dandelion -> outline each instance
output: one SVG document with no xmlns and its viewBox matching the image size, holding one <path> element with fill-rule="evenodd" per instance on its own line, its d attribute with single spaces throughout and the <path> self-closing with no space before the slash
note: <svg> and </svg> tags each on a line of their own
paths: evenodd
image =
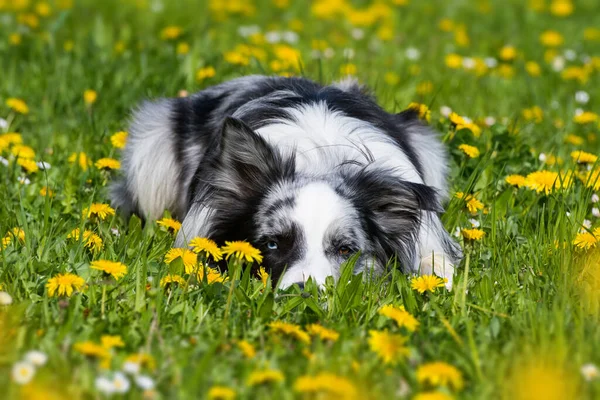
<svg viewBox="0 0 600 400">
<path fill-rule="evenodd" d="M 575 162 L 579 163 L 580 164 L 592 164 L 596 162 L 598 158 L 596 155 L 579 150 L 580 151 L 577 151 L 571 152 L 571 156 Z"/>
<path fill-rule="evenodd" d="M 82 170 L 86 171 L 92 164 L 88 157 L 87 157 L 86 153 L 82 152 L 78 152 L 80 153 L 73 153 L 69 156 L 68 161 L 72 164 L 77 163 Z"/>
<path fill-rule="evenodd" d="M 107 275 L 109 275 L 115 278 L 115 280 L 118 280 L 127 274 L 127 266 L 120 262 L 116 262 L 105 260 L 98 260 L 96 261 L 91 261 L 90 268 L 102 271 Z"/>
<path fill-rule="evenodd" d="M 188 54 L 190 50 L 190 46 L 188 43 L 184 42 L 180 42 L 179 44 L 178 42 L 176 49 L 176 53 L 179 55 L 184 55 Z"/>
<path fill-rule="evenodd" d="M 478 211 L 483 209 L 484 207 L 483 203 L 478 200 L 473 196 L 462 192 L 457 192 L 454 197 L 464 200 L 466 204 L 466 206 L 470 213 L 474 214 Z"/>
<path fill-rule="evenodd" d="M 187 286 L 187 284 L 186 280 L 181 277 L 180 275 L 176 274 L 169 274 L 162 278 L 160 282 L 160 286 L 163 287 L 168 287 L 171 285 L 176 284 L 181 287 L 183 287 Z"/>
<path fill-rule="evenodd" d="M 251 372 L 247 380 L 247 386 L 254 386 L 269 383 L 275 383 L 284 381 L 284 376 L 282 372 L 278 370 L 272 369 L 264 369 Z"/>
<path fill-rule="evenodd" d="M 156 223 L 161 226 L 165 227 L 169 232 L 177 233 L 181 228 L 181 222 L 175 220 L 170 218 L 162 218 L 164 219 L 157 220 Z"/>
<path fill-rule="evenodd" d="M 73 345 L 73 349 L 79 353 L 87 357 L 103 359 L 110 359 L 110 354 L 108 349 L 101 345 L 90 341 L 85 341 L 83 342 L 78 342 Z"/>
<path fill-rule="evenodd" d="M 516 49 L 512 46 L 505 46 L 500 49 L 499 54 L 499 58 L 504 61 L 512 61 L 516 58 L 517 54 L 517 53 Z"/>
<path fill-rule="evenodd" d="M 262 262 L 262 256 L 259 250 L 255 248 L 250 244 L 244 241 L 226 241 L 225 244 L 226 244 L 221 250 L 224 256 L 225 255 L 227 260 L 233 255 L 241 260 L 245 259 L 248 262 Z"/>
<path fill-rule="evenodd" d="M 284 334 L 292 337 L 306 344 L 310 343 L 310 337 L 302 328 L 297 325 L 284 322 L 280 321 L 274 321 L 268 325 L 271 331 L 271 332 Z"/>
<path fill-rule="evenodd" d="M 306 331 L 312 336 L 317 336 L 323 340 L 327 340 L 333 342 L 337 341 L 339 337 L 339 333 L 331 329 L 329 329 L 317 324 L 311 324 L 306 327 Z"/>
<path fill-rule="evenodd" d="M 235 390 L 225 386 L 214 386 L 209 389 L 207 396 L 209 400 L 231 400 L 235 399 L 236 395 Z"/>
<path fill-rule="evenodd" d="M 106 219 L 108 216 L 115 215 L 115 210 L 107 204 L 99 203 L 94 203 L 89 207 L 84 209 L 82 213 L 84 217 L 89 218 L 96 217 L 102 220 Z"/>
<path fill-rule="evenodd" d="M 585 231 L 577 234 L 573 241 L 573 245 L 582 250 L 588 250 L 593 247 L 595 247 L 598 241 L 597 237 L 593 234 L 589 232 Z"/>
<path fill-rule="evenodd" d="M 264 268 L 262 266 L 259 268 L 258 275 L 259 278 L 263 284 L 263 288 L 264 286 L 266 288 L 269 276 L 269 275 Z"/>
<path fill-rule="evenodd" d="M 103 245 L 102 239 L 98 235 L 93 232 L 89 230 L 85 230 L 83 234 L 83 242 L 86 247 L 93 251 L 98 251 L 102 249 Z M 76 241 L 80 241 L 80 231 L 78 227 L 70 232 L 67 236 L 68 239 L 73 239 Z"/>
<path fill-rule="evenodd" d="M 17 160 L 17 164 L 23 168 L 27 173 L 34 173 L 38 171 L 39 171 L 39 167 L 35 161 L 30 159 L 18 158 Z"/>
<path fill-rule="evenodd" d="M 520 188 L 526 186 L 526 179 L 524 176 L 520 175 L 510 175 L 505 178 L 505 181 L 509 184 L 513 186 L 516 186 Z"/>
<path fill-rule="evenodd" d="M 196 254 L 204 253 L 204 257 L 212 257 L 215 261 L 219 261 L 223 259 L 223 254 L 221 250 L 218 246 L 213 240 L 206 238 L 197 237 L 190 240 L 189 245 Z"/>
<path fill-rule="evenodd" d="M 573 12 L 573 5 L 571 0 L 554 0 L 551 4 L 550 8 L 550 12 L 554 15 L 560 17 L 565 17 L 569 15 Z"/>
<path fill-rule="evenodd" d="M 412 400 L 453 400 L 454 398 L 450 395 L 442 392 L 436 391 L 430 391 L 428 392 L 421 392 L 414 396 Z"/>
<path fill-rule="evenodd" d="M 122 339 L 121 336 L 117 335 L 105 335 L 101 336 L 101 344 L 104 348 L 109 349 L 116 347 L 120 348 L 125 346 L 125 344 Z"/>
<path fill-rule="evenodd" d="M 12 154 L 19 158 L 26 159 L 31 159 L 35 158 L 35 152 L 31 147 L 24 145 L 20 144 L 16 144 L 12 147 L 11 152 Z"/>
<path fill-rule="evenodd" d="M 592 112 L 586 111 L 584 111 L 574 116 L 573 121 L 578 124 L 588 124 L 594 122 L 596 122 L 599 118 L 598 114 Z"/>
<path fill-rule="evenodd" d="M 383 331 L 370 330 L 368 342 L 371 350 L 377 354 L 382 359 L 385 364 L 395 364 L 409 355 L 409 350 L 405 345 L 407 339 L 400 335 L 389 333 L 387 330 Z"/>
<path fill-rule="evenodd" d="M 176 39 L 182 35 L 183 31 L 182 27 L 176 26 L 167 26 L 161 31 L 160 35 L 161 39 L 166 40 L 171 40 Z"/>
<path fill-rule="evenodd" d="M 315 398 L 322 398 L 318 395 L 322 395 L 326 398 L 331 398 L 350 399 L 357 398 L 357 390 L 354 384 L 349 379 L 330 373 L 325 372 L 312 376 L 300 376 L 295 382 L 293 387 L 294 391 L 303 394 L 311 394 L 315 396 Z"/>
<path fill-rule="evenodd" d="M 414 277 L 411 280 L 411 288 L 417 291 L 422 294 L 427 291 L 434 293 L 437 288 L 445 286 L 445 282 L 446 280 L 433 275 L 422 275 L 424 276 Z"/>
<path fill-rule="evenodd" d="M 581 373 L 585 380 L 589 382 L 596 379 L 600 378 L 600 371 L 596 365 L 591 363 L 588 363 L 581 366 Z"/>
<path fill-rule="evenodd" d="M 421 385 L 422 384 L 428 383 L 433 386 L 451 386 L 456 390 L 461 390 L 463 386 L 463 380 L 461 372 L 453 366 L 444 362 L 431 362 L 420 366 L 417 370 L 417 379 Z"/>
<path fill-rule="evenodd" d="M 470 158 L 475 158 L 479 157 L 480 153 L 480 152 L 477 147 L 465 144 L 462 144 L 457 147 L 462 151 Z"/>
<path fill-rule="evenodd" d="M 119 131 L 112 135 L 110 138 L 111 143 L 113 147 L 121 149 L 125 147 L 127 141 L 128 135 L 128 133 L 124 131 Z"/>
<path fill-rule="evenodd" d="M 102 158 L 98 160 L 97 160 L 95 164 L 96 168 L 100 169 L 109 170 L 116 170 L 120 169 L 121 165 L 119 161 L 115 159 L 111 158 Z"/>
<path fill-rule="evenodd" d="M 175 260 L 179 258 L 182 260 L 186 274 L 190 274 L 196 270 L 197 262 L 197 254 L 188 249 L 180 248 L 171 248 L 167 253 L 164 259 L 165 263 L 170 264 Z"/>
<path fill-rule="evenodd" d="M 1 291 L 0 292 L 0 306 L 2 306 L 11 305 L 13 301 L 12 297 L 7 292 Z"/>
<path fill-rule="evenodd" d="M 559 32 L 551 30 L 548 30 L 543 32 L 540 36 L 540 41 L 544 46 L 551 47 L 556 47 L 562 45 L 563 41 L 564 41 L 563 37 Z"/>
<path fill-rule="evenodd" d="M 392 319 L 396 322 L 399 327 L 406 327 L 406 329 L 412 332 L 416 330 L 419 324 L 416 318 L 409 313 L 405 310 L 404 306 L 384 305 L 378 312 L 379 314 L 387 317 Z"/>
<path fill-rule="evenodd" d="M 201 82 L 205 80 L 213 77 L 216 75 L 216 71 L 214 67 L 210 66 L 206 66 L 206 67 L 201 68 L 196 71 L 196 81 Z"/>
<path fill-rule="evenodd" d="M 541 75 L 541 68 L 539 64 L 533 61 L 529 61 L 525 63 L 525 69 L 528 74 L 533 77 L 537 77 Z"/>
<path fill-rule="evenodd" d="M 11 373 L 12 380 L 16 383 L 20 385 L 24 385 L 30 382 L 33 378 L 35 374 L 35 366 L 31 363 L 27 361 L 21 361 L 14 364 L 12 368 Z"/>
<path fill-rule="evenodd" d="M 218 270 L 213 268 L 201 266 L 197 273 L 197 280 L 202 281 L 206 274 L 206 278 L 208 285 L 216 282 L 224 282 L 225 278 Z"/>
<path fill-rule="evenodd" d="M 420 119 L 425 121 L 430 122 L 431 116 L 431 112 L 428 107 L 427 105 L 413 102 L 408 105 L 408 109 L 415 110 L 418 114 Z"/>
<path fill-rule="evenodd" d="M 544 170 L 531 173 L 526 178 L 526 186 L 531 189 L 536 191 L 538 193 L 543 192 L 547 195 L 551 193 L 555 189 L 559 189 L 561 186 L 558 173 Z"/>
<path fill-rule="evenodd" d="M 239 348 L 242 353 L 246 358 L 251 359 L 255 357 L 256 353 L 256 351 L 253 345 L 248 342 L 244 340 L 241 340 L 237 342 L 238 349 Z"/>
<path fill-rule="evenodd" d="M 80 292 L 85 283 L 84 279 L 74 274 L 70 273 L 63 274 L 59 274 L 49 279 L 46 286 L 50 298 L 56 295 L 61 296 L 65 296 L 70 297 L 75 289 Z"/>
<path fill-rule="evenodd" d="M 35 350 L 34 350 L 27 352 L 24 356 L 24 360 L 32 364 L 37 367 L 39 367 L 45 365 L 48 359 L 48 358 L 47 354 L 41 351 Z"/>
<path fill-rule="evenodd" d="M 97 98 L 97 92 L 93 90 L 89 89 L 84 91 L 83 95 L 84 103 L 89 106 L 90 106 L 96 102 Z"/>
<path fill-rule="evenodd" d="M 24 115 L 29 113 L 29 108 L 27 104 L 22 99 L 16 98 L 8 98 L 5 104 L 11 109 L 16 112 Z"/>
<path fill-rule="evenodd" d="M 55 192 L 46 186 L 45 186 L 41 188 L 39 192 L 40 196 L 45 197 L 53 197 Z"/>
<path fill-rule="evenodd" d="M 485 232 L 479 229 L 462 229 L 461 232 L 464 238 L 468 240 L 478 241 L 482 239 L 485 234 Z"/>
<path fill-rule="evenodd" d="M 343 64 L 340 68 L 340 74 L 343 75 L 356 75 L 357 71 L 357 69 L 356 65 L 351 63 L 346 63 L 348 64 Z"/>
</svg>

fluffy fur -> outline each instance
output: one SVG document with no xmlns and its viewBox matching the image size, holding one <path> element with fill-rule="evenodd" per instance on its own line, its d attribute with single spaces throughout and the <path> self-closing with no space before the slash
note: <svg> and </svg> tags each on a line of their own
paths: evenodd
<svg viewBox="0 0 600 400">
<path fill-rule="evenodd" d="M 282 287 L 304 282 L 310 276 L 321 285 L 327 276 L 338 277 L 341 264 L 353 255 L 357 255 L 356 272 L 371 270 L 381 274 L 392 258 L 407 272 L 435 273 L 448 279 L 451 288 L 454 265 L 460 260 L 461 251 L 443 228 L 438 215 L 447 196 L 447 163 L 445 150 L 436 135 L 409 110 L 396 115 L 385 112 L 361 86 L 351 81 L 325 86 L 300 78 L 249 76 L 209 88 L 187 98 L 169 99 L 143 103 L 133 116 L 129 139 L 123 157 L 124 177 L 112 186 L 113 203 L 125 213 L 136 213 L 147 219 L 158 219 L 166 208 L 184 223 L 176 241 L 176 246 L 184 246 L 194 236 L 210 237 L 222 245 L 225 240 L 248 240 L 263 252 L 265 265 Z"/>
</svg>

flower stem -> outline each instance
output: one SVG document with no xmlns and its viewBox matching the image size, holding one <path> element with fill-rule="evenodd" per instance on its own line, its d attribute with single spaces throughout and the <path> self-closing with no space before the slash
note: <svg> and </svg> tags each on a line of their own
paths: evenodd
<svg viewBox="0 0 600 400">
<path fill-rule="evenodd" d="M 221 335 L 223 340 L 227 330 L 228 319 L 231 307 L 235 283 L 237 279 L 239 270 L 240 270 L 241 264 L 237 258 L 230 267 L 231 273 L 229 277 L 230 282 L 230 286 L 225 309 L 222 326 L 223 326 Z"/>
<path fill-rule="evenodd" d="M 461 299 L 461 307 L 464 314 L 466 311 L 466 302 L 467 290 L 468 280 L 470 265 L 470 249 L 467 249 L 465 261 L 465 268 L 463 276 L 463 282 L 461 294 L 462 298 Z"/>
<path fill-rule="evenodd" d="M 104 319 L 105 317 L 105 309 L 106 291 L 106 285 L 103 284 L 102 291 L 101 310 L 101 318 Z"/>
</svg>

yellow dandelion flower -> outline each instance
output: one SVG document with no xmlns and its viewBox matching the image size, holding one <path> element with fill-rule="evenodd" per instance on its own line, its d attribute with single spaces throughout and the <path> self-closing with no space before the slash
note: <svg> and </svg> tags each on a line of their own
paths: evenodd
<svg viewBox="0 0 600 400">
<path fill-rule="evenodd" d="M 100 169 L 111 170 L 116 170 L 120 169 L 121 165 L 119 161 L 115 159 L 111 158 L 102 158 L 98 160 L 97 160 L 95 164 L 96 168 Z"/>
<path fill-rule="evenodd" d="M 516 174 L 514 175 L 510 175 L 505 178 L 505 181 L 509 184 L 513 186 L 516 186 L 520 188 L 526 186 L 526 179 L 525 177 L 521 175 Z"/>
<path fill-rule="evenodd" d="M 499 54 L 499 58 L 504 61 L 510 61 L 514 60 L 517 56 L 517 51 L 515 47 L 511 46 L 505 46 L 500 49 Z"/>
<path fill-rule="evenodd" d="M 323 372 L 313 376 L 306 375 L 304 376 L 300 376 L 295 382 L 293 387 L 294 391 L 303 394 L 314 395 L 316 399 L 321 397 L 325 398 L 354 399 L 358 397 L 358 392 L 354 384 L 349 379 L 331 373 Z"/>
<path fill-rule="evenodd" d="M 436 391 L 427 391 L 429 392 L 424 392 L 418 393 L 414 396 L 412 400 L 454 400 L 454 397 L 448 394 L 442 392 Z"/>
<path fill-rule="evenodd" d="M 147 367 L 148 369 L 153 370 L 156 368 L 156 362 L 154 358 L 150 354 L 144 353 L 135 353 L 137 354 L 132 354 L 128 356 L 125 360 L 125 362 L 129 362 L 133 363 L 138 364 L 143 367 Z"/>
<path fill-rule="evenodd" d="M 104 348 L 108 349 L 116 347 L 120 348 L 125 346 L 125 344 L 122 339 L 121 336 L 117 335 L 105 335 L 101 336 L 101 343 Z"/>
<path fill-rule="evenodd" d="M 425 121 L 430 122 L 431 116 L 431 112 L 427 105 L 413 102 L 411 102 L 408 106 L 407 108 L 416 111 L 418 114 L 420 119 Z"/>
<path fill-rule="evenodd" d="M 120 131 L 115 133 L 109 138 L 113 147 L 121 149 L 125 147 L 127 141 L 128 135 L 128 133 L 124 131 Z"/>
<path fill-rule="evenodd" d="M 181 222 L 175 220 L 170 218 L 162 218 L 164 219 L 157 220 L 156 223 L 161 226 L 165 227 L 169 232 L 177 233 L 181 228 Z"/>
<path fill-rule="evenodd" d="M 457 69 L 461 68 L 463 64 L 463 60 L 462 56 L 459 55 L 454 53 L 450 53 L 445 56 L 445 65 L 450 68 L 453 69 Z"/>
<path fill-rule="evenodd" d="M 339 337 L 339 333 L 334 330 L 326 328 L 318 324 L 311 324 L 306 327 L 306 331 L 312 336 L 319 336 L 323 340 L 328 340 L 333 342 L 337 341 Z"/>
<path fill-rule="evenodd" d="M 475 158 L 479 157 L 480 153 L 479 149 L 476 147 L 466 144 L 462 144 L 457 147 L 470 158 Z"/>
<path fill-rule="evenodd" d="M 572 144 L 578 146 L 582 145 L 584 143 L 584 139 L 580 136 L 573 134 L 568 134 L 565 138 L 565 143 Z"/>
<path fill-rule="evenodd" d="M 463 380 L 462 373 L 455 367 L 444 362 L 431 362 L 421 365 L 417 370 L 417 379 L 420 384 L 425 384 L 427 383 L 433 386 L 451 386 L 456 390 L 461 390 L 463 386 Z"/>
<path fill-rule="evenodd" d="M 541 43 L 545 46 L 550 47 L 556 47 L 562 45 L 564 41 L 563 37 L 559 32 L 552 30 L 547 30 L 542 33 L 539 38 Z"/>
<path fill-rule="evenodd" d="M 578 124 L 590 124 L 588 123 L 596 122 L 599 118 L 598 114 L 589 111 L 585 111 L 581 113 L 576 115 L 573 119 L 574 122 Z"/>
<path fill-rule="evenodd" d="M 86 229 L 83 233 L 83 242 L 86 247 L 93 251 L 97 251 L 101 250 L 103 246 L 103 242 L 101 238 L 96 234 L 92 231 Z M 76 241 L 80 241 L 80 229 L 76 228 L 70 232 L 67 236 L 68 239 L 73 239 Z"/>
<path fill-rule="evenodd" d="M 171 285 L 176 284 L 179 286 L 183 287 L 187 286 L 187 284 L 186 280 L 179 275 L 177 274 L 170 274 L 163 277 L 160 282 L 160 286 L 163 287 L 168 287 Z"/>
<path fill-rule="evenodd" d="M 38 171 L 39 171 L 39 167 L 35 161 L 30 159 L 22 158 L 18 158 L 17 160 L 17 164 L 23 168 L 27 173 L 34 173 Z"/>
<path fill-rule="evenodd" d="M 532 61 L 529 61 L 525 63 L 525 69 L 529 75 L 533 77 L 537 77 L 541 75 L 541 69 L 540 65 L 536 62 Z"/>
<path fill-rule="evenodd" d="M 348 64 L 343 64 L 340 68 L 340 74 L 343 75 L 356 75 L 357 71 L 357 69 L 356 65 L 351 63 L 346 63 Z"/>
<path fill-rule="evenodd" d="M 11 33 L 9 36 L 9 43 L 13 46 L 17 46 L 21 44 L 22 40 L 22 35 L 18 33 Z"/>
<path fill-rule="evenodd" d="M 598 158 L 596 155 L 579 150 L 580 151 L 575 151 L 571 153 L 571 156 L 575 162 L 582 164 L 592 164 L 596 162 Z"/>
<path fill-rule="evenodd" d="M 80 168 L 85 171 L 89 168 L 88 167 L 92 165 L 91 161 L 84 152 L 81 152 L 77 153 L 73 153 L 69 156 L 68 161 L 72 164 L 77 163 L 80 167 Z"/>
<path fill-rule="evenodd" d="M 272 369 L 264 369 L 251 372 L 247 380 L 247 386 L 255 386 L 268 383 L 275 383 L 284 381 L 284 376 L 282 372 L 278 370 Z"/>
<path fill-rule="evenodd" d="M 534 190 L 538 193 L 543 192 L 547 195 L 551 193 L 555 189 L 560 189 L 561 183 L 558 173 L 544 170 L 531 173 L 526 177 L 526 186 L 531 189 Z"/>
<path fill-rule="evenodd" d="M 263 287 L 266 287 L 268 281 L 269 275 L 264 268 L 262 266 L 259 268 L 258 275 L 259 278 L 263 284 Z"/>
<path fill-rule="evenodd" d="M 15 144 L 11 149 L 11 153 L 17 157 L 19 158 L 26 159 L 31 159 L 35 158 L 35 151 L 30 147 L 25 145 L 19 144 Z"/>
<path fill-rule="evenodd" d="M 231 400 L 235 399 L 236 395 L 236 391 L 234 389 L 224 386 L 212 386 L 209 390 L 207 396 L 209 400 Z"/>
<path fill-rule="evenodd" d="M 164 259 L 165 263 L 170 264 L 179 257 L 182 260 L 186 274 L 190 274 L 196 271 L 198 262 L 197 258 L 197 254 L 188 249 L 182 248 L 171 248 L 167 253 Z"/>
<path fill-rule="evenodd" d="M 16 98 L 8 98 L 5 103 L 9 108 L 18 113 L 23 114 L 28 114 L 29 112 L 29 108 L 27 104 L 22 99 Z"/>
<path fill-rule="evenodd" d="M 245 260 L 248 262 L 262 262 L 263 258 L 259 250 L 255 248 L 247 242 L 243 241 L 226 241 L 225 244 L 226 244 L 221 250 L 223 255 L 225 255 L 227 260 L 233 255 L 241 260 Z"/>
<path fill-rule="evenodd" d="M 92 261 L 90 268 L 102 271 L 106 274 L 111 276 L 118 280 L 127 274 L 127 266 L 120 262 L 116 262 L 105 260 L 98 260 L 96 261 Z"/>
<path fill-rule="evenodd" d="M 206 67 L 201 68 L 196 71 L 196 81 L 201 82 L 205 80 L 213 77 L 216 75 L 216 71 L 214 67 L 210 66 L 206 66 Z"/>
<path fill-rule="evenodd" d="M 244 340 L 241 340 L 237 342 L 238 349 L 239 348 L 242 353 L 246 358 L 251 359 L 255 357 L 256 353 L 256 351 L 253 345 L 248 342 Z"/>
<path fill-rule="evenodd" d="M 188 54 L 190 50 L 190 46 L 188 43 L 184 42 L 180 42 L 179 44 L 178 42 L 176 49 L 176 53 L 179 55 L 184 55 Z"/>
<path fill-rule="evenodd" d="M 433 83 L 430 81 L 426 81 L 419 83 L 416 88 L 416 90 L 417 94 L 422 96 L 430 93 L 433 92 Z"/>
<path fill-rule="evenodd" d="M 422 275 L 424 276 L 413 277 L 411 280 L 411 288 L 417 291 L 422 294 L 427 291 L 434 293 L 437 288 L 444 287 L 446 280 L 433 275 Z"/>
<path fill-rule="evenodd" d="M 470 213 L 475 214 L 478 210 L 483 210 L 484 206 L 484 204 L 478 200 L 472 195 L 463 193 L 464 192 L 457 192 L 454 196 L 465 201 L 466 206 Z"/>
<path fill-rule="evenodd" d="M 84 279 L 74 274 L 70 273 L 66 273 L 64 274 L 58 274 L 48 280 L 46 287 L 48 291 L 48 296 L 52 297 L 56 295 L 61 296 L 65 296 L 70 297 L 74 290 L 81 291 L 85 283 Z"/>
<path fill-rule="evenodd" d="M 11 145 L 17 145 L 22 144 L 23 140 L 21 134 L 14 132 L 6 132 L 8 133 L 0 134 L 0 142 L 5 143 L 7 147 Z"/>
<path fill-rule="evenodd" d="M 554 0 L 550 6 L 550 12 L 554 15 L 560 17 L 565 17 L 572 14 L 574 8 L 573 3 L 569 0 Z"/>
<path fill-rule="evenodd" d="M 280 321 L 272 321 L 269 325 L 271 332 L 284 334 L 285 335 L 290 336 L 304 343 L 310 343 L 310 337 L 302 328 L 297 325 L 284 322 Z"/>
<path fill-rule="evenodd" d="M 404 306 L 384 305 L 378 312 L 379 314 L 395 320 L 399 327 L 404 327 L 411 332 L 416 330 L 419 324 L 418 320 L 412 315 L 405 310 Z"/>
<path fill-rule="evenodd" d="M 160 35 L 161 39 L 166 40 L 171 40 L 176 39 L 182 35 L 183 31 L 182 27 L 176 26 L 167 26 L 161 31 Z"/>
<path fill-rule="evenodd" d="M 89 341 L 82 342 L 78 342 L 73 345 L 73 349 L 78 352 L 88 357 L 92 357 L 104 359 L 109 358 L 110 356 L 109 350 L 105 347 L 99 344 Z"/>
<path fill-rule="evenodd" d="M 40 196 L 45 197 L 53 197 L 54 195 L 54 191 L 49 188 L 45 186 L 41 188 L 39 192 Z"/>
<path fill-rule="evenodd" d="M 597 237 L 593 234 L 589 232 L 585 231 L 586 232 L 581 232 L 577 234 L 575 239 L 573 240 L 573 244 L 579 249 L 585 250 L 589 250 L 590 248 L 595 247 L 598 241 Z"/>
<path fill-rule="evenodd" d="M 106 219 L 108 216 L 115 215 L 115 210 L 107 204 L 99 203 L 93 203 L 90 207 L 86 208 L 82 211 L 83 218 L 89 218 L 96 217 L 102 220 Z"/>
<path fill-rule="evenodd" d="M 197 274 L 197 278 L 200 282 L 204 279 L 205 273 L 206 275 L 207 283 L 210 284 L 217 282 L 224 282 L 225 278 L 217 269 L 206 267 L 201 266 L 198 270 Z"/>
<path fill-rule="evenodd" d="M 482 239 L 485 234 L 485 232 L 479 229 L 474 228 L 472 229 L 462 229 L 461 232 L 463 236 L 465 239 L 477 241 Z"/>
<path fill-rule="evenodd" d="M 405 346 L 407 339 L 403 336 L 389 333 L 387 330 L 382 331 L 370 330 L 368 342 L 371 350 L 377 354 L 382 359 L 385 364 L 394 364 L 409 356 L 409 349 Z"/>
<path fill-rule="evenodd" d="M 528 359 L 524 359 L 519 362 L 514 363 L 508 374 L 504 379 L 504 384 L 502 388 L 501 398 L 505 399 L 522 400 L 539 399 L 550 400 L 556 400 L 585 398 L 581 391 L 581 381 L 579 376 L 575 375 L 574 369 L 569 368 L 567 361 L 556 361 L 544 356 L 533 356 Z"/>
<path fill-rule="evenodd" d="M 218 246 L 213 240 L 206 238 L 197 237 L 192 239 L 189 243 L 189 245 L 196 254 L 204 253 L 204 257 L 212 257 L 215 261 L 219 261 L 223 259 L 223 254 L 221 250 Z"/>
<path fill-rule="evenodd" d="M 83 95 L 84 103 L 89 106 L 95 103 L 97 99 L 97 92 L 93 90 L 89 89 L 84 91 Z"/>
</svg>

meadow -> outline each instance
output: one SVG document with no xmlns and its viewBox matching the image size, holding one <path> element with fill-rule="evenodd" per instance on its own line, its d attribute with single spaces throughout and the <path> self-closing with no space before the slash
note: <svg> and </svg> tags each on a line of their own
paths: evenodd
<svg viewBox="0 0 600 400">
<path fill-rule="evenodd" d="M 600 221 L 598 152 L 600 148 L 600 4 L 595 0 L 376 0 L 372 2 L 344 0 L 181 0 L 0 0 L 0 295 L 0 397 L 11 399 L 173 399 L 177 398 L 246 399 L 260 398 L 355 399 L 401 398 L 421 400 L 470 399 L 600 399 Z M 396 113 L 410 106 L 440 132 L 450 152 L 452 197 L 442 220 L 464 249 L 465 257 L 456 272 L 453 291 L 446 290 L 438 277 L 411 277 L 392 267 L 384 277 L 351 276 L 348 266 L 337 284 L 331 280 L 321 292 L 313 285 L 274 291 L 267 270 L 256 273 L 248 266 L 261 256 L 246 243 L 230 243 L 219 248 L 201 237 L 190 250 L 171 250 L 179 224 L 166 213 L 161 221 L 143 224 L 137 216 L 125 221 L 109 204 L 107 185 L 119 172 L 119 158 L 127 137 L 129 110 L 145 98 L 184 96 L 214 84 L 248 74 L 303 76 L 325 83 L 352 76 L 370 87 L 382 106 Z M 229 272 L 209 268 L 207 261 L 227 257 Z"/>
</svg>

